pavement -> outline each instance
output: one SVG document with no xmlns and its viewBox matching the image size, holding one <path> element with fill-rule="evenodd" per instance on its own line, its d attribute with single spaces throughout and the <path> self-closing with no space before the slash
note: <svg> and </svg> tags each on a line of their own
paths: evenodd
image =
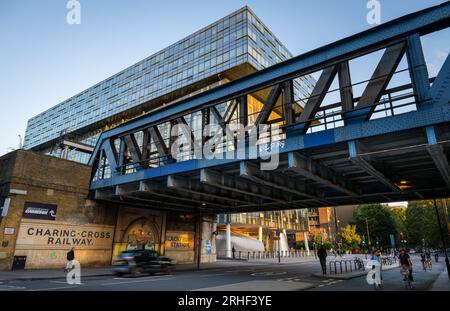
<svg viewBox="0 0 450 311">
<path fill-rule="evenodd" d="M 321 278 L 328 278 L 342 280 L 347 280 L 363 276 L 366 276 L 369 270 L 366 267 L 364 271 L 360 270 L 334 274 L 335 273 L 329 273 L 329 271 L 327 271 L 328 273 L 327 274 L 319 273 L 313 274 L 313 276 Z M 386 265 L 382 266 L 382 271 L 385 271 L 396 268 L 398 269 L 398 263 L 395 263 L 391 265 Z"/>
<path fill-rule="evenodd" d="M 41 280 L 64 279 L 66 278 L 66 273 L 63 268 L 58 269 L 35 269 L 4 271 L 0 271 L 0 282 L 19 280 L 21 281 L 34 280 Z M 274 263 L 278 263 L 278 258 L 273 259 L 249 260 L 244 262 L 238 259 L 234 260 L 218 260 L 212 263 L 201 263 L 201 270 L 215 269 L 219 268 L 234 267 L 244 264 L 250 264 L 254 265 Z M 86 277 L 113 276 L 114 274 L 109 267 L 91 267 L 82 269 L 82 276 Z M 313 262 L 318 260 L 313 257 L 285 257 L 287 258 L 282 258 L 280 264 L 286 264 L 302 262 Z M 192 271 L 197 270 L 196 264 L 185 264 L 181 263 L 176 266 L 176 271 Z"/>
<path fill-rule="evenodd" d="M 81 284 L 71 285 L 66 283 L 65 274 L 62 269 L 54 270 L 25 270 L 0 272 L 0 291 L 230 291 L 299 291 L 303 290 L 320 291 L 374 291 L 373 286 L 367 284 L 365 275 L 369 271 L 361 272 L 352 272 L 334 277 L 334 275 L 320 275 L 321 269 L 318 260 L 314 258 L 281 258 L 281 263 L 276 259 L 269 261 L 253 261 L 247 262 L 228 260 L 220 260 L 214 263 L 205 263 L 201 265 L 201 271 L 196 270 L 196 266 L 192 264 L 186 265 L 179 264 L 177 268 L 172 274 L 168 274 L 134 277 L 115 277 L 108 268 L 88 268 L 82 269 Z M 449 290 L 449 283 L 443 262 L 434 263 L 431 270 L 424 271 L 420 270 L 420 259 L 413 258 L 414 266 L 415 290 Z M 383 269 L 383 291 L 391 291 L 406 290 L 396 264 Z M 348 255 L 346 259 L 355 258 Z"/>
<path fill-rule="evenodd" d="M 411 256 L 413 264 L 414 289 L 410 289 L 406 287 L 400 274 L 398 264 L 393 265 L 384 269 L 382 273 L 382 288 L 378 291 L 417 291 L 450 290 L 448 276 L 446 275 L 445 264 L 442 260 L 438 263 L 433 262 L 433 268 L 423 271 L 419 256 Z M 338 280 L 342 282 L 331 284 L 327 284 L 327 286 L 319 286 L 310 290 L 315 291 L 374 291 L 373 285 L 369 285 L 366 281 L 365 275 L 345 280 Z M 445 278 L 443 277 L 445 271 Z"/>
<path fill-rule="evenodd" d="M 450 283 L 449 276 L 447 272 L 447 269 L 445 268 L 438 277 L 435 281 L 430 288 L 431 291 L 450 291 Z"/>
</svg>

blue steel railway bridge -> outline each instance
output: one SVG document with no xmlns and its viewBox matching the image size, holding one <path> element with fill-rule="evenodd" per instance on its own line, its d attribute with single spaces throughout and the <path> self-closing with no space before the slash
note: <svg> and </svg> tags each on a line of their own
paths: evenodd
<svg viewBox="0 0 450 311">
<path fill-rule="evenodd" d="M 90 159 L 93 170 L 90 192 L 91 198 L 137 206 L 211 214 L 306 208 L 380 202 L 415 200 L 450 196 L 450 172 L 448 160 L 450 153 L 450 59 L 449 55 L 435 78 L 429 76 L 424 56 L 421 37 L 448 28 L 450 24 L 450 2 L 442 4 L 396 19 L 311 51 L 242 78 L 161 108 L 102 133 Z M 281 134 L 266 139 L 271 145 L 279 147 L 279 166 L 274 170 L 260 170 L 261 158 L 205 159 L 188 152 L 181 158 L 171 152 L 174 141 L 168 134 L 171 127 L 180 124 L 188 125 L 191 131 L 182 133 L 197 144 L 204 144 L 209 138 L 200 134 L 207 124 L 217 124 L 226 132 L 226 125 L 233 123 L 274 126 L 281 126 Z M 371 73 L 369 80 L 353 82 L 350 61 L 378 52 L 381 56 L 375 67 L 366 69 Z M 316 72 L 319 77 L 312 92 L 306 98 L 294 99 L 293 86 L 295 79 Z M 259 98 L 262 103 L 259 111 L 249 111 L 248 101 L 249 95 Z M 390 88 L 390 82 L 401 74 L 407 78 L 404 83 Z M 225 143 L 219 151 L 234 150 L 236 146 Z M 355 88 L 362 88 L 361 94 L 356 96 Z M 336 101 L 324 101 L 333 94 Z M 406 59 L 406 67 L 401 69 L 402 59 Z M 335 78 L 337 87 L 332 87 Z"/>
</svg>

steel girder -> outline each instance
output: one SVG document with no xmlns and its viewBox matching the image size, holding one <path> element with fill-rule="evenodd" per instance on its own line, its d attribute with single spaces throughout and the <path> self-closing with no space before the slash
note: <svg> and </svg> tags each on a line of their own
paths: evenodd
<svg viewBox="0 0 450 311">
<path fill-rule="evenodd" d="M 380 195 L 392 197 L 392 193 L 383 195 L 382 191 L 402 192 L 398 185 L 356 151 L 356 142 L 363 139 L 447 123 L 450 119 L 447 82 L 450 70 L 448 58 L 431 89 L 419 36 L 446 27 L 450 24 L 450 5 L 447 3 L 409 15 L 294 58 L 249 76 L 179 102 L 176 106 L 166 107 L 105 132 L 100 137 L 90 162 L 96 170 L 103 163 L 107 163 L 111 170 L 111 178 L 92 180 L 91 190 L 168 177 L 172 189 L 184 194 L 184 199 L 195 196 L 212 204 L 226 193 L 234 196 L 227 201 L 242 206 L 273 206 L 313 206 L 317 204 L 336 204 L 328 198 L 338 198 L 342 194 L 358 203 L 369 195 L 359 183 L 349 179 L 345 173 L 329 169 L 327 165 L 341 163 L 341 167 L 353 165 L 355 173 L 361 172 L 367 175 L 354 177 L 369 184 L 375 182 L 382 186 L 376 188 Z M 266 123 L 279 97 L 282 101 L 283 120 L 286 128 L 286 138 L 280 146 L 280 154 L 286 155 L 287 168 L 281 172 L 262 172 L 255 168 L 256 162 L 249 161 L 248 154 L 245 159 L 193 159 L 181 162 L 160 161 L 159 167 L 148 168 L 148 145 L 152 139 L 160 157 L 171 160 L 170 145 L 166 146 L 158 128 L 159 124 L 166 123 L 187 125 L 183 116 L 198 111 L 202 111 L 202 128 L 209 123 L 210 113 L 223 129 L 230 121 L 230 117 L 237 109 L 239 121 L 245 125 L 249 121 L 246 95 L 268 87 L 272 88 L 256 120 L 255 124 Z M 414 100 L 418 107 L 416 111 L 381 119 L 369 120 L 382 95 L 389 91 L 386 87 L 405 51 L 408 61 Z M 348 60 L 383 48 L 387 48 L 361 98 L 354 98 Z M 344 126 L 313 133 L 307 132 L 312 123 L 316 122 L 319 109 L 325 111 L 321 104 L 336 74 L 339 80 L 340 103 L 328 106 L 339 107 Z M 292 88 L 292 78 L 318 70 L 323 70 L 322 75 L 298 118 L 296 118 Z M 348 162 L 344 159 L 329 160 L 323 164 L 303 155 L 304 151 L 336 145 L 342 143 L 348 144 Z M 428 150 L 448 187 L 448 162 L 446 167 L 444 150 L 430 144 Z M 216 169 L 237 163 L 239 175 L 234 176 Z M 125 152 L 129 152 L 133 172 L 124 174 L 124 156 Z M 232 100 L 225 115 L 221 116 L 215 105 Z M 192 179 L 178 175 L 196 172 L 201 176 L 196 186 L 192 186 Z M 139 146 L 133 134 L 139 131 L 144 131 L 144 144 Z M 222 194 L 206 193 L 201 184 L 209 185 L 211 189 L 221 190 Z M 115 139 L 120 139 L 119 152 L 115 150 Z M 195 143 L 194 134 L 183 133 Z M 334 154 L 339 155 L 343 151 L 333 150 Z M 419 190 L 414 196 L 423 196 Z M 283 172 L 296 175 L 283 176 Z M 314 182 L 307 187 L 307 181 Z"/>
</svg>

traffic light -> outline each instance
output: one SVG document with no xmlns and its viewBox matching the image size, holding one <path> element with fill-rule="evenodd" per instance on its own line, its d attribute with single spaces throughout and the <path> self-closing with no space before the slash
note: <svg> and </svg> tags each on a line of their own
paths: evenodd
<svg viewBox="0 0 450 311">
<path fill-rule="evenodd" d="M 404 236 L 403 232 L 400 232 L 400 237 L 402 240 Z"/>
</svg>

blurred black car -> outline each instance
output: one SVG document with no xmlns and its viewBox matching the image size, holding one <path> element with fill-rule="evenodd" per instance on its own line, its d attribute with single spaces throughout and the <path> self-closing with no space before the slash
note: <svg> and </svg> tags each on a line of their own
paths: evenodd
<svg viewBox="0 0 450 311">
<path fill-rule="evenodd" d="M 157 251 L 151 250 L 128 250 L 123 252 L 119 255 L 117 260 L 113 263 L 112 270 L 116 275 L 120 276 L 129 274 L 135 276 L 144 274 L 163 273 L 170 274 L 175 267 L 176 262 L 167 257 L 160 255 Z"/>
</svg>

